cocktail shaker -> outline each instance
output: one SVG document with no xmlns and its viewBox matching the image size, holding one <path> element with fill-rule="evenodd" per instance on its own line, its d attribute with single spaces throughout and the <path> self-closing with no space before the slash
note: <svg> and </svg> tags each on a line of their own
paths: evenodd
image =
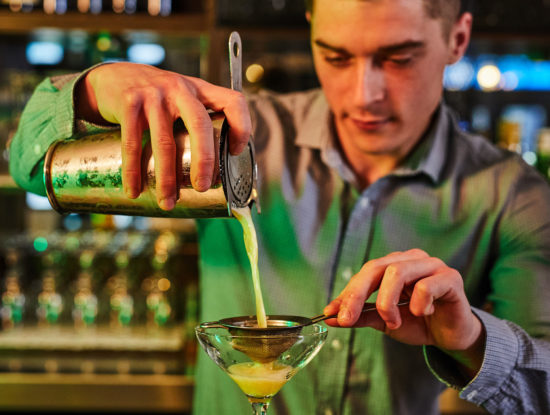
<svg viewBox="0 0 550 415">
<path fill-rule="evenodd" d="M 98 213 L 161 217 L 211 218 L 232 216 L 231 207 L 251 206 L 254 201 L 259 212 L 256 182 L 257 171 L 253 145 L 250 140 L 247 147 L 237 156 L 232 156 L 229 152 L 228 134 L 229 126 L 223 114 L 211 113 L 217 159 L 217 170 L 210 189 L 204 192 L 198 192 L 192 188 L 190 176 L 191 151 L 189 134 L 182 122 L 174 124 L 174 135 L 177 151 L 178 194 L 174 209 L 167 211 L 162 210 L 157 203 L 154 161 L 147 131 L 144 136 L 142 154 L 142 192 L 138 198 L 130 199 L 125 195 L 122 185 L 122 155 L 120 129 L 54 143 L 47 152 L 44 165 L 44 179 L 48 198 L 53 208 L 59 212 Z M 231 78 L 232 89 L 242 90 L 241 41 L 238 33 L 232 32 L 229 42 Z"/>
</svg>

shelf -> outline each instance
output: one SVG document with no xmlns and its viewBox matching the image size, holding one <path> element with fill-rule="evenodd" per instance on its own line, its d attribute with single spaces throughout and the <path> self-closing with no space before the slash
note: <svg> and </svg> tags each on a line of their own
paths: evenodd
<svg viewBox="0 0 550 415">
<path fill-rule="evenodd" d="M 184 34 L 200 34 L 206 32 L 210 25 L 210 17 L 208 13 L 196 13 L 173 15 L 162 17 L 155 17 L 143 14 L 128 15 L 124 14 L 102 14 L 96 15 L 73 12 L 62 15 L 49 15 L 41 12 L 21 13 L 15 13 L 7 11 L 0 11 L 0 34 L 10 33 L 15 34 L 23 34 L 35 29 L 44 28 L 71 29 L 77 29 L 94 31 L 105 30 L 115 33 L 134 30 L 152 30 L 165 33 Z"/>
<path fill-rule="evenodd" d="M 192 402 L 193 378 L 186 376 L 164 375 L 109 375 L 87 374 L 39 374 L 3 373 L 0 377 L 0 411 L 14 410 L 53 411 L 57 410 L 70 411 L 137 411 L 172 412 L 185 413 L 190 411 Z"/>
</svg>

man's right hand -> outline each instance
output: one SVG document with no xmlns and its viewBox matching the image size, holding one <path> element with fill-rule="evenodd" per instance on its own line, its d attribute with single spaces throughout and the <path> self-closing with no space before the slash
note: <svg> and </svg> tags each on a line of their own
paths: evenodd
<svg viewBox="0 0 550 415">
<path fill-rule="evenodd" d="M 193 187 L 200 192 L 209 190 L 214 174 L 216 156 L 214 152 L 213 129 L 207 109 L 224 112 L 230 127 L 230 154 L 238 154 L 245 148 L 251 133 L 251 120 L 244 96 L 239 92 L 213 85 L 200 79 L 186 76 L 145 65 L 128 63 L 113 63 L 100 66 L 92 70 L 79 82 L 75 94 L 75 106 L 76 116 L 91 122 L 119 124 L 121 128 L 122 148 L 122 178 L 126 196 L 137 199 L 141 191 L 141 161 L 142 135 L 145 129 L 150 129 L 157 184 L 157 201 L 162 209 L 170 210 L 174 207 L 177 195 L 176 182 L 176 149 L 173 133 L 173 123 L 180 117 L 191 135 L 191 178 Z"/>
</svg>

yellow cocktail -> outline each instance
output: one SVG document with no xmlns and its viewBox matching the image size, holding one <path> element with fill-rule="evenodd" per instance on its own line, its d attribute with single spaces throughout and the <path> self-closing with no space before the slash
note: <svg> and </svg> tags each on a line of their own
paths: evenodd
<svg viewBox="0 0 550 415">
<path fill-rule="evenodd" d="M 281 364 L 274 362 L 264 364 L 255 362 L 245 362 L 232 365 L 228 368 L 228 374 L 238 385 L 247 396 L 251 402 L 268 402 L 294 374 L 291 366 Z"/>
</svg>

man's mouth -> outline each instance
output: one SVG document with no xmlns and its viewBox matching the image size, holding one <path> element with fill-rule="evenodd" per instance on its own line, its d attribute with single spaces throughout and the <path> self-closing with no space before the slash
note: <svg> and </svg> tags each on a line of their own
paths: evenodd
<svg viewBox="0 0 550 415">
<path fill-rule="evenodd" d="M 356 127 L 362 130 L 367 131 L 375 131 L 380 129 L 388 125 L 391 121 L 391 117 L 381 118 L 380 117 L 374 118 L 356 118 L 350 117 L 351 120 Z"/>
</svg>

